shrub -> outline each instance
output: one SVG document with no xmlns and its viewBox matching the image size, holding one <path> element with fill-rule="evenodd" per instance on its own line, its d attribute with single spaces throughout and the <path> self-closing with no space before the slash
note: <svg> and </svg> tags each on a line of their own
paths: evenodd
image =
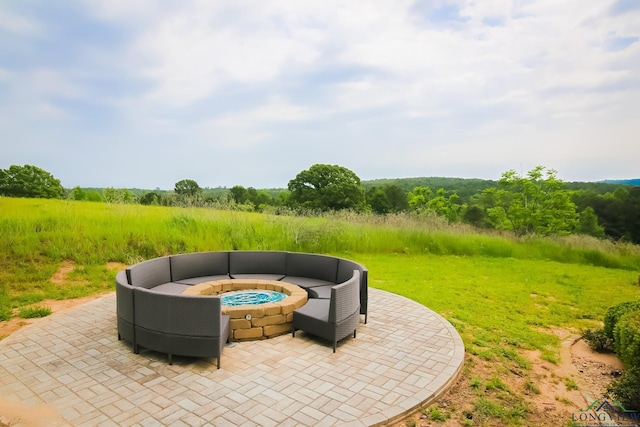
<svg viewBox="0 0 640 427">
<path fill-rule="evenodd" d="M 634 366 L 624 371 L 622 375 L 611 383 L 607 389 L 607 397 L 613 397 L 623 405 L 628 410 L 640 410 L 640 366 Z"/>
<path fill-rule="evenodd" d="M 614 334 L 616 353 L 627 368 L 632 367 L 640 367 L 640 310 L 627 313 L 620 318 L 617 323 L 614 330 Z"/>
<path fill-rule="evenodd" d="M 640 300 L 635 300 L 633 301 L 627 301 L 611 307 L 607 310 L 604 319 L 604 332 L 609 338 L 614 339 L 614 329 L 616 324 L 623 315 L 629 312 L 636 311 L 640 311 Z"/>
<path fill-rule="evenodd" d="M 615 351 L 614 344 L 614 340 L 607 335 L 603 329 L 588 329 L 583 332 L 582 337 L 591 349 L 598 352 L 611 352 Z"/>
</svg>

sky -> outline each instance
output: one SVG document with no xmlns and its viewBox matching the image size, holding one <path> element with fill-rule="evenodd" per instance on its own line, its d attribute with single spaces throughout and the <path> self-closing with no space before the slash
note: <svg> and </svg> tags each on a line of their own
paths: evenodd
<svg viewBox="0 0 640 427">
<path fill-rule="evenodd" d="M 49 171 L 63 186 L 170 189 L 181 179 L 193 179 L 202 187 L 284 188 L 298 173 L 318 163 L 345 166 L 363 180 L 428 176 L 497 179 L 509 169 L 523 174 L 539 165 L 558 171 L 558 177 L 566 181 L 640 178 L 640 0 L 406 0 L 334 1 L 104 0 L 80 1 L 18 0 L 0 2 L 0 168 L 29 164 Z"/>
</svg>

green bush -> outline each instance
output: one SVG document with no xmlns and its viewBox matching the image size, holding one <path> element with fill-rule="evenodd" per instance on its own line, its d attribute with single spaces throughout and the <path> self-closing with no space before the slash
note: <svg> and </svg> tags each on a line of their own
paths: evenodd
<svg viewBox="0 0 640 427">
<path fill-rule="evenodd" d="M 609 338 L 614 339 L 614 330 L 617 323 L 621 317 L 625 314 L 629 312 L 636 311 L 640 311 L 640 300 L 635 300 L 633 301 L 627 301 L 614 306 L 610 307 L 607 311 L 604 318 L 604 332 Z"/>
<path fill-rule="evenodd" d="M 640 366 L 635 366 L 624 371 L 622 375 L 611 383 L 607 389 L 607 396 L 615 398 L 619 402 L 628 410 L 640 410 Z"/>
<path fill-rule="evenodd" d="M 614 334 L 616 353 L 627 368 L 632 367 L 640 367 L 640 310 L 627 313 L 620 318 L 615 327 Z"/>
<path fill-rule="evenodd" d="M 592 350 L 599 352 L 611 352 L 615 351 L 613 339 L 606 334 L 603 329 L 588 329 L 583 332 L 582 336 L 583 340 L 587 343 Z"/>
</svg>

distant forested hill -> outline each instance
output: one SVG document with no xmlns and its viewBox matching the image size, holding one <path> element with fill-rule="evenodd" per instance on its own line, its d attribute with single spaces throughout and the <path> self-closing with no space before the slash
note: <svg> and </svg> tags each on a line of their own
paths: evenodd
<svg viewBox="0 0 640 427">
<path fill-rule="evenodd" d="M 602 182 L 604 182 L 610 184 L 625 185 L 640 186 L 640 178 L 636 179 L 620 180 L 606 180 Z"/>
<path fill-rule="evenodd" d="M 373 187 L 381 187 L 387 185 L 396 185 L 406 192 L 410 192 L 416 187 L 425 186 L 434 191 L 442 188 L 448 191 L 456 191 L 462 201 L 468 201 L 470 197 L 481 192 L 485 189 L 498 186 L 497 181 L 489 180 L 442 177 L 417 177 L 413 178 L 379 179 L 363 181 L 361 182 L 366 191 Z"/>
</svg>

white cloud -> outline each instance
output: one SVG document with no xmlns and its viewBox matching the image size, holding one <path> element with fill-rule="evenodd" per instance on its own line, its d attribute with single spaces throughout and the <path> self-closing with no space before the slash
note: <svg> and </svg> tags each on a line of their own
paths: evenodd
<svg viewBox="0 0 640 427">
<path fill-rule="evenodd" d="M 7 10 L 0 9 L 0 30 L 2 30 L 26 36 L 36 35 L 40 33 L 40 28 L 38 24 L 32 20 L 28 19 L 25 17 Z"/>
<path fill-rule="evenodd" d="M 287 167 L 297 172 L 316 162 L 352 162 L 363 175 L 374 176 L 490 173 L 495 178 L 503 170 L 529 161 L 560 169 L 564 166 L 581 174 L 588 169 L 634 170 L 623 161 L 615 162 L 611 153 L 639 154 L 633 138 L 640 130 L 635 117 L 640 97 L 640 41 L 640 9 L 613 14 L 614 0 L 442 0 L 421 4 L 412 0 L 360 2 L 321 1 L 217 2 L 198 0 L 170 3 L 152 1 L 100 0 L 90 5 L 70 2 L 75 20 L 49 16 L 37 3 L 14 7 L 0 6 L 0 29 L 6 35 L 0 81 L 4 97 L 0 102 L 2 134 L 25 142 L 45 134 L 56 144 L 52 152 L 74 151 L 70 145 L 100 138 L 141 153 L 153 153 L 154 165 L 168 155 L 170 164 L 182 152 L 196 152 L 209 159 L 222 151 L 225 158 L 242 158 L 245 164 L 277 163 L 286 151 Z M 192 163 L 194 174 L 208 175 L 210 164 L 201 159 Z M 12 145 L 11 156 L 29 155 L 27 147 Z M 233 185 L 239 182 L 229 167 L 224 184 Z M 142 173 L 150 181 L 161 173 L 151 169 Z M 605 157 L 597 154 L 605 145 L 613 147 Z"/>
</svg>

